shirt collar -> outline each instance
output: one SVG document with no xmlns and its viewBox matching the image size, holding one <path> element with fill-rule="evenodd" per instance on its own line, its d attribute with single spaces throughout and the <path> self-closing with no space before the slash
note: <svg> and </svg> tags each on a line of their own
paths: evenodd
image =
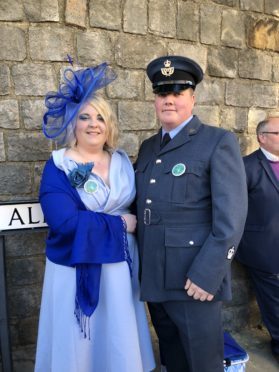
<svg viewBox="0 0 279 372">
<path fill-rule="evenodd" d="M 169 133 L 169 134 L 171 138 L 171 139 L 175 137 L 192 119 L 193 117 L 193 115 L 191 116 L 186 120 L 180 124 L 180 125 L 168 132 L 162 128 L 162 137 L 163 137 L 165 133 Z"/>
<path fill-rule="evenodd" d="M 275 162 L 279 161 L 279 156 L 277 156 L 271 153 L 264 149 L 265 148 L 260 147 L 261 150 L 268 160 L 273 161 L 277 161 Z"/>
</svg>

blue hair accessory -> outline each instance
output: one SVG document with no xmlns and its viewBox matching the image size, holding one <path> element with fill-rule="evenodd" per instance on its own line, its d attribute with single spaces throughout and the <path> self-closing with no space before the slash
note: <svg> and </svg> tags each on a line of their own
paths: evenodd
<svg viewBox="0 0 279 372">
<path fill-rule="evenodd" d="M 47 110 L 43 117 L 43 133 L 47 138 L 54 139 L 61 144 L 65 143 L 74 136 L 75 119 L 82 106 L 92 98 L 97 90 L 104 87 L 116 79 L 116 75 L 106 62 L 95 67 L 91 67 L 75 71 L 68 67 L 64 72 L 64 81 L 60 86 L 57 92 L 50 92 L 46 94 L 45 103 Z"/>
</svg>

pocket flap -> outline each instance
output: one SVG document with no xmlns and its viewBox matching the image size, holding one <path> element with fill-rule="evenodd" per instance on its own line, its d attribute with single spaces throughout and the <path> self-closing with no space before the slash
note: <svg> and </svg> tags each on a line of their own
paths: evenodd
<svg viewBox="0 0 279 372">
<path fill-rule="evenodd" d="M 206 227 L 197 225 L 194 229 L 191 227 L 170 227 L 165 229 L 165 245 L 169 247 L 191 247 L 200 246 L 203 244 L 210 232 L 210 227 L 204 228 Z"/>
<path fill-rule="evenodd" d="M 205 167 L 204 162 L 201 161 L 188 160 L 184 161 L 178 162 L 179 161 L 166 163 L 164 165 L 164 173 L 168 173 L 172 172 L 172 170 L 176 165 L 181 164 L 185 165 L 185 174 L 190 173 L 195 174 L 199 176 L 201 175 L 204 168 Z"/>
</svg>

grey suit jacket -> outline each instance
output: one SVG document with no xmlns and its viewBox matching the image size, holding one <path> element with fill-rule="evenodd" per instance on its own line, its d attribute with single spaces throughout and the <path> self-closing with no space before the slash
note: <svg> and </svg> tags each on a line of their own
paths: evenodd
<svg viewBox="0 0 279 372">
<path fill-rule="evenodd" d="M 230 276 L 230 268 L 231 260 L 239 243 L 243 231 L 247 210 L 247 194 L 245 172 L 237 140 L 235 135 L 223 129 L 202 124 L 196 116 L 160 151 L 161 132 L 145 141 L 141 145 L 136 167 L 138 235 L 141 264 L 141 296 L 143 300 L 158 302 L 173 300 L 193 300 L 186 293 L 184 286 L 187 278 L 205 290 L 215 295 L 216 300 L 231 299 Z"/>
</svg>

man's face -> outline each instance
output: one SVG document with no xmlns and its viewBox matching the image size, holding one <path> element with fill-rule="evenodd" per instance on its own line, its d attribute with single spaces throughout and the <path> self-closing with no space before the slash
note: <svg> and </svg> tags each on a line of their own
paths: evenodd
<svg viewBox="0 0 279 372">
<path fill-rule="evenodd" d="M 195 97 L 192 89 L 188 89 L 177 93 L 171 93 L 155 94 L 155 107 L 157 116 L 161 123 L 163 128 L 168 131 L 172 130 L 178 126 L 192 115 L 192 110 L 194 106 L 195 101 Z"/>
<path fill-rule="evenodd" d="M 258 137 L 261 147 L 273 154 L 277 156 L 279 156 L 279 117 L 277 118 L 271 118 L 262 131 L 265 133 L 260 133 Z M 269 133 L 272 132 L 274 133 Z"/>
</svg>

